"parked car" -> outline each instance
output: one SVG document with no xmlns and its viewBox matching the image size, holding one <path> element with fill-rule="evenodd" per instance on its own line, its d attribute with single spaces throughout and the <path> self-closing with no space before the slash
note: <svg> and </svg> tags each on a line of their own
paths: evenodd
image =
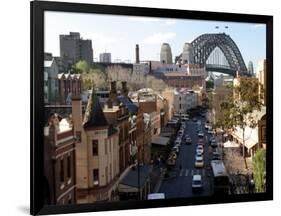
<svg viewBox="0 0 281 216">
<path fill-rule="evenodd" d="M 198 168 L 203 168 L 204 164 L 203 157 L 201 156 L 197 156 L 195 160 L 195 167 Z"/>
<path fill-rule="evenodd" d="M 202 155 L 204 151 L 204 149 L 202 145 L 198 145 L 196 149 L 197 154 L 199 152 L 201 152 Z"/>
<path fill-rule="evenodd" d="M 177 134 L 182 136 L 184 132 L 184 131 L 185 130 L 181 129 L 177 132 L 179 133 Z"/>
<path fill-rule="evenodd" d="M 216 141 L 216 139 L 213 135 L 211 138 L 210 136 L 209 143 L 210 144 L 213 142 L 211 141 Z"/>
<path fill-rule="evenodd" d="M 195 158 L 198 157 L 202 157 L 203 156 L 202 152 L 198 151 L 196 151 Z"/>
<path fill-rule="evenodd" d="M 176 152 L 178 155 L 179 151 L 179 147 L 178 146 L 174 146 L 172 149 L 172 151 Z"/>
<path fill-rule="evenodd" d="M 209 128 L 209 126 L 206 122 L 205 124 L 205 129 L 208 130 Z"/>
<path fill-rule="evenodd" d="M 213 135 L 214 133 L 213 129 L 211 128 L 208 129 L 208 134 L 209 134 Z"/>
<path fill-rule="evenodd" d="M 216 140 L 212 140 L 211 143 L 211 147 L 216 148 L 218 146 Z"/>
<path fill-rule="evenodd" d="M 221 156 L 220 153 L 216 152 L 213 152 L 212 156 L 212 160 L 221 160 Z"/>
<path fill-rule="evenodd" d="M 198 145 L 204 145 L 204 139 L 200 138 L 198 141 Z"/>
<path fill-rule="evenodd" d="M 197 174 L 195 175 L 193 175 L 192 182 L 192 191 L 195 192 L 201 191 L 203 189 L 202 180 L 202 176 Z"/>
<path fill-rule="evenodd" d="M 201 131 L 198 132 L 198 137 L 204 138 L 202 137 L 204 137 L 204 133 Z"/>
<path fill-rule="evenodd" d="M 177 145 L 181 145 L 181 141 L 182 140 L 178 139 L 176 140 L 174 145 L 177 146 Z"/>
<path fill-rule="evenodd" d="M 190 137 L 187 137 L 186 140 L 186 142 L 184 143 L 188 144 L 192 144 L 192 141 Z"/>
</svg>

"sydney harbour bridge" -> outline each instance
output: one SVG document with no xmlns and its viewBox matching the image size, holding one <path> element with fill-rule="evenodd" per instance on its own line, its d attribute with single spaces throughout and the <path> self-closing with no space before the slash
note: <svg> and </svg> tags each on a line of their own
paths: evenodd
<svg viewBox="0 0 281 216">
<path fill-rule="evenodd" d="M 176 57 L 175 61 L 178 63 L 191 63 L 198 64 L 205 67 L 207 71 L 219 72 L 235 76 L 237 71 L 242 75 L 250 75 L 248 71 L 240 51 L 238 47 L 235 43 L 230 36 L 224 33 L 215 33 L 211 34 L 205 34 L 201 35 L 196 38 L 190 43 L 185 43 L 183 51 L 180 55 Z"/>
</svg>

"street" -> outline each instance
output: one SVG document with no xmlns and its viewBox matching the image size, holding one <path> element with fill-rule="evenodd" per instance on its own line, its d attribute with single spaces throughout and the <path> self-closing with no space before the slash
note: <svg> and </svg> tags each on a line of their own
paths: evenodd
<svg viewBox="0 0 281 216">
<path fill-rule="evenodd" d="M 212 179 L 210 170 L 209 159 L 208 143 L 206 140 L 207 136 L 209 140 L 209 136 L 207 132 L 204 127 L 205 119 L 196 115 L 197 120 L 196 122 L 191 119 L 185 122 L 186 126 L 184 133 L 183 139 L 188 133 L 192 140 L 192 144 L 187 145 L 183 140 L 179 153 L 174 170 L 175 176 L 163 180 L 162 184 L 159 190 L 159 193 L 165 193 L 166 198 L 178 198 L 182 197 L 203 196 L 207 196 L 212 194 Z M 204 160 L 204 168 L 195 168 L 195 161 L 196 147 L 198 142 L 197 123 L 199 119 L 201 122 L 201 127 L 204 134 L 204 155 L 203 153 Z M 194 174 L 202 174 L 203 189 L 201 192 L 195 193 L 192 192 L 192 178 Z"/>
</svg>

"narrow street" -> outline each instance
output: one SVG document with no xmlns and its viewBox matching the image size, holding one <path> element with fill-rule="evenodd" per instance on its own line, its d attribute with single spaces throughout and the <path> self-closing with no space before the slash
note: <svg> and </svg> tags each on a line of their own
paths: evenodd
<svg viewBox="0 0 281 216">
<path fill-rule="evenodd" d="M 200 117 L 196 116 L 197 121 L 196 122 L 191 119 L 185 122 L 186 126 L 184 133 L 183 139 L 188 134 L 192 140 L 192 144 L 187 145 L 183 140 L 174 170 L 175 175 L 163 180 L 162 184 L 159 190 L 159 193 L 165 193 L 166 198 L 173 198 L 186 197 L 210 195 L 212 194 L 212 179 L 210 171 L 209 156 L 208 147 L 208 143 L 206 140 L 207 136 L 209 140 L 209 136 L 207 132 L 204 127 L 205 122 L 205 118 Z M 204 155 L 203 153 L 204 161 L 204 167 L 200 169 L 195 168 L 195 161 L 196 147 L 198 142 L 197 123 L 198 119 L 201 123 L 201 127 L 204 134 Z M 192 193 L 192 178 L 194 174 L 201 174 L 203 183 L 203 190 L 198 193 Z M 182 167 L 180 170 L 180 166 Z"/>
</svg>

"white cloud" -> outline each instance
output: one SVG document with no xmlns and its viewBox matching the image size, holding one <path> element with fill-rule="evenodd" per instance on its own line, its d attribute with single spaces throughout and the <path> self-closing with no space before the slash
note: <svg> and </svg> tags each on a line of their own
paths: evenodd
<svg viewBox="0 0 281 216">
<path fill-rule="evenodd" d="M 164 32 L 166 33 L 159 32 L 145 38 L 143 41 L 144 44 L 157 44 L 161 43 L 166 42 L 171 39 L 175 37 L 176 35 L 176 33 L 172 32 Z"/>
<path fill-rule="evenodd" d="M 165 21 L 162 25 L 168 26 L 166 25 L 172 25 L 176 24 L 176 21 L 174 20 L 167 20 L 169 21 Z"/>
<path fill-rule="evenodd" d="M 258 28 L 265 27 L 265 24 L 257 24 L 253 25 L 253 28 Z"/>
<path fill-rule="evenodd" d="M 158 18 L 143 17 L 142 17 L 129 17 L 128 19 L 132 21 L 145 22 L 157 22 L 161 20 Z"/>
</svg>

